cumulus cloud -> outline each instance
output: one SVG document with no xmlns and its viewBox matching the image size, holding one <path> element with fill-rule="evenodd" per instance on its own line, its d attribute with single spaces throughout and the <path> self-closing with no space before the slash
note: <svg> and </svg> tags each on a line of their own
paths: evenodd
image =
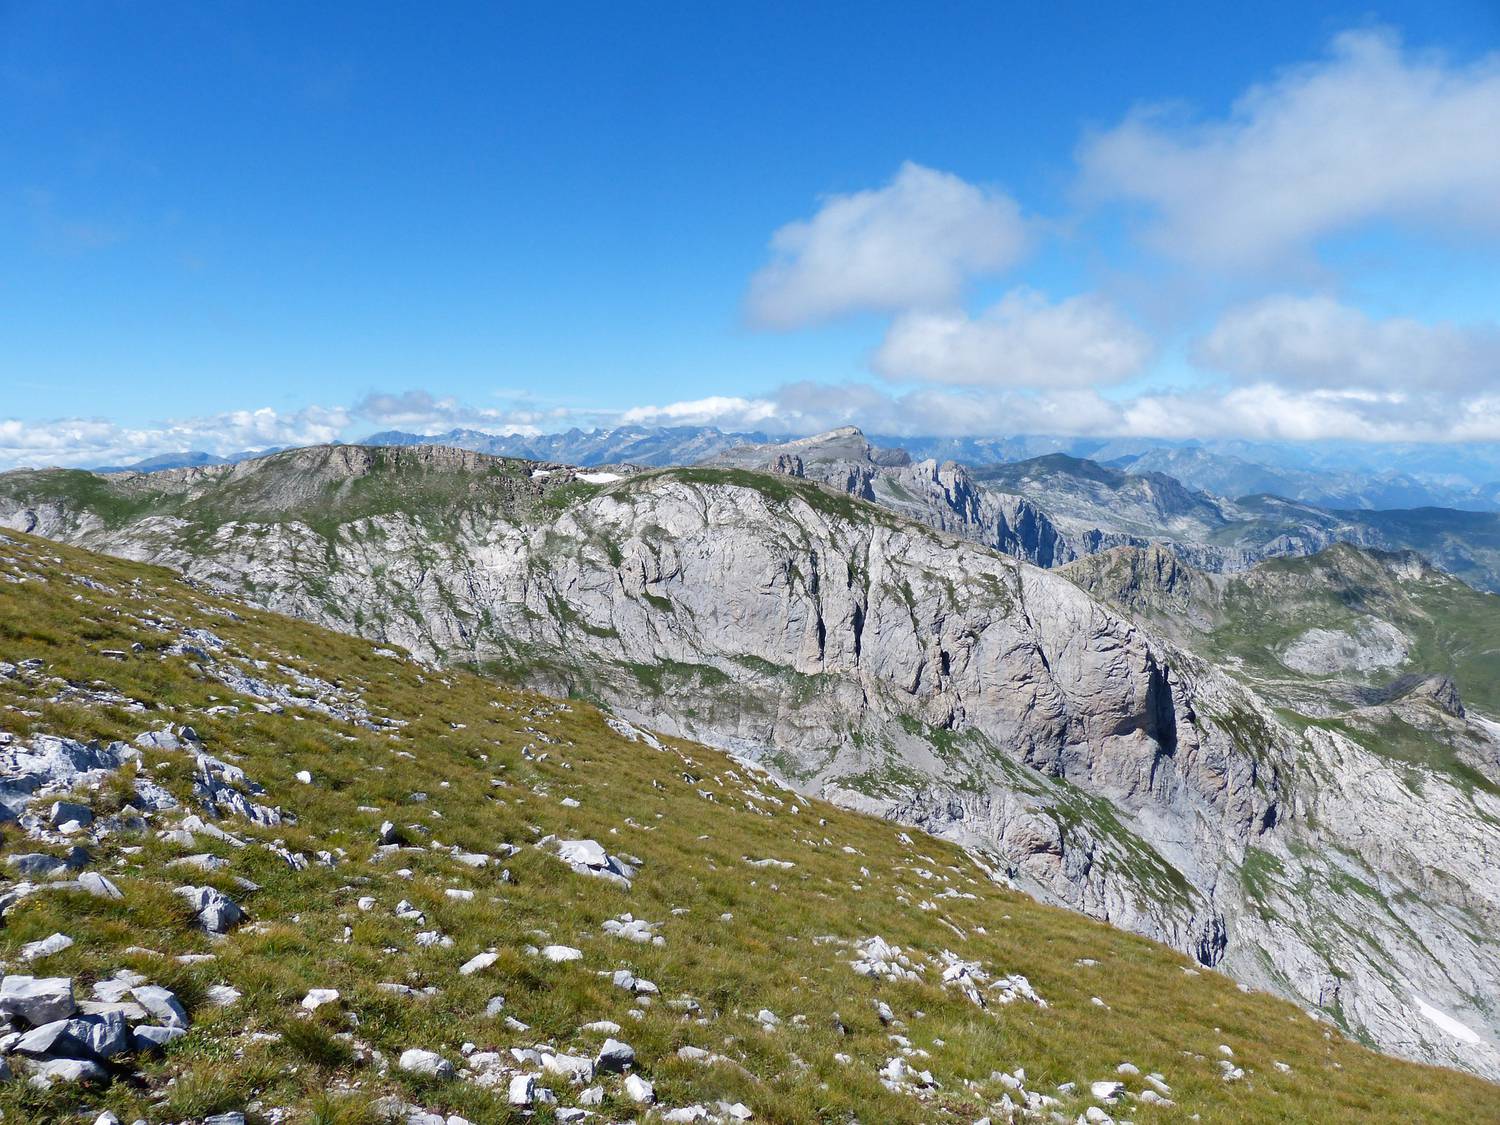
<svg viewBox="0 0 1500 1125">
<path fill-rule="evenodd" d="M 347 408 L 312 406 L 294 412 L 279 412 L 271 408 L 241 410 L 132 428 L 104 419 L 69 418 L 46 421 L 0 420 L 0 468 L 52 465 L 69 466 L 128 463 L 165 452 L 200 450 L 220 455 L 263 448 L 324 443 L 336 440 L 352 418 Z"/>
<path fill-rule="evenodd" d="M 1457 400 L 1449 393 L 1288 387 L 1269 383 L 1203 389 L 1147 392 L 1113 399 L 1085 387 L 1040 391 L 1014 388 L 920 387 L 897 394 L 863 382 L 835 385 L 802 381 L 755 399 L 727 399 L 723 414 L 700 408 L 694 423 L 730 429 L 748 428 L 743 419 L 753 415 L 756 428 L 772 433 L 805 434 L 855 424 L 869 432 L 897 436 L 989 436 L 1020 433 L 1165 438 L 1242 438 L 1279 441 L 1345 440 L 1391 442 L 1500 441 L 1500 392 L 1482 392 Z M 681 404 L 637 408 L 641 420 L 672 416 Z"/>
<path fill-rule="evenodd" d="M 1406 388 L 1415 387 L 1462 389 L 1500 385 L 1500 331 L 1493 327 L 1467 327 L 1449 324 L 1427 324 L 1408 318 L 1375 319 L 1360 310 L 1324 296 L 1277 295 L 1227 311 L 1209 333 L 1194 346 L 1193 357 L 1199 364 L 1243 378 L 1260 378 L 1324 387 Z"/>
<path fill-rule="evenodd" d="M 789 223 L 776 231 L 771 240 L 772 259 L 751 279 L 747 308 L 754 322 L 770 328 L 795 328 L 863 310 L 887 311 L 950 304 L 957 300 L 966 277 L 1005 269 L 1019 261 L 1026 245 L 1026 227 L 1016 203 L 1000 192 L 973 185 L 956 176 L 907 161 L 888 185 L 878 189 L 829 197 L 810 220 Z"/>
<path fill-rule="evenodd" d="M 470 425 L 496 434 L 542 433 L 542 426 L 571 416 L 567 408 L 526 407 L 515 409 L 479 408 L 420 389 L 397 393 L 371 393 L 350 407 L 311 405 L 291 412 L 265 407 L 132 426 L 105 419 L 76 417 L 47 420 L 0 419 L 0 470 L 15 467 L 121 465 L 169 452 L 200 451 L 221 455 L 278 447 L 313 445 L 362 437 L 373 427 L 399 427 L 429 433 Z"/>
<path fill-rule="evenodd" d="M 534 435 L 541 432 L 540 424 L 564 415 L 565 411 L 526 408 L 504 409 L 475 407 L 452 397 L 439 397 L 419 388 L 398 393 L 375 392 L 368 394 L 350 409 L 354 416 L 388 427 L 412 430 L 426 434 L 455 428 L 476 427 L 492 433 Z"/>
<path fill-rule="evenodd" d="M 1269 83 L 1248 89 L 1224 119 L 1189 124 L 1160 109 L 1138 109 L 1116 127 L 1086 140 L 1078 153 L 1087 193 L 1142 204 L 1152 216 L 1146 237 L 1159 251 L 1206 266 L 1261 267 L 1310 245 L 1317 238 L 1374 219 L 1428 220 L 1500 229 L 1500 53 L 1463 66 L 1436 54 L 1406 51 L 1392 33 L 1359 30 L 1338 36 L 1325 60 L 1288 70 Z"/>
<path fill-rule="evenodd" d="M 775 418 L 776 409 L 774 404 L 762 399 L 752 399 L 736 396 L 711 396 L 702 399 L 681 401 L 658 406 L 640 406 L 627 409 L 618 416 L 618 423 L 624 425 L 671 426 L 697 426 L 712 425 L 723 429 L 742 430 L 758 429 L 765 421 Z"/>
<path fill-rule="evenodd" d="M 1138 373 L 1152 354 L 1151 340 L 1105 300 L 1088 294 L 1053 303 L 1031 289 L 1016 289 L 976 318 L 960 310 L 907 312 L 896 318 L 872 360 L 876 372 L 892 380 L 916 379 L 947 384 L 1065 387 L 1088 386 L 1117 382 Z"/>
</svg>

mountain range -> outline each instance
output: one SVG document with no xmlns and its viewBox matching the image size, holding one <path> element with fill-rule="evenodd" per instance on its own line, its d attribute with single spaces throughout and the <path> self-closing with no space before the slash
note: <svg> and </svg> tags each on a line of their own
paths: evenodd
<svg viewBox="0 0 1500 1125">
<path fill-rule="evenodd" d="M 1024 435 L 996 439 L 874 436 L 877 446 L 904 448 L 917 458 L 984 466 L 1062 454 L 1134 473 L 1157 472 L 1172 476 L 1188 487 L 1228 499 L 1265 494 L 1333 509 L 1384 509 L 1434 506 L 1479 511 L 1500 511 L 1500 456 L 1491 445 L 1366 446 L 1353 443 L 1292 444 L 1233 441 L 1201 442 Z M 772 441 L 766 433 L 723 431 L 711 426 L 624 426 L 536 435 L 494 434 L 469 428 L 426 435 L 393 430 L 370 434 L 362 445 L 438 444 L 504 456 L 588 466 L 622 463 L 653 467 L 695 463 L 737 445 Z M 276 451 L 267 449 L 218 456 L 200 451 L 165 453 L 130 465 L 95 467 L 96 472 L 144 471 L 241 461 Z"/>
<path fill-rule="evenodd" d="M 1380 1049 L 1500 1077 L 1500 835 L 1499 602 L 1449 573 L 1493 574 L 1484 514 L 1447 514 L 1419 540 L 1420 516 L 1385 513 L 1371 523 L 1284 502 L 1229 505 L 1172 481 L 1054 455 L 992 471 L 916 459 L 848 429 L 788 443 L 757 442 L 716 452 L 705 465 L 650 470 L 581 468 L 438 447 L 315 447 L 231 465 L 112 476 L 60 470 L 0 475 L 0 524 L 129 558 L 162 563 L 215 590 L 508 682 L 600 703 L 631 721 L 756 760 L 799 791 L 917 826 L 966 846 L 1033 895 L 1162 941 L 1248 985 L 1277 992 Z"/>
</svg>

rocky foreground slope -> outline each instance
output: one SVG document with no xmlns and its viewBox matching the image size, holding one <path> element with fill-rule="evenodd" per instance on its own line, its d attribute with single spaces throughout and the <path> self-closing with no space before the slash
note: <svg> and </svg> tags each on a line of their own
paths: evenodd
<svg viewBox="0 0 1500 1125">
<path fill-rule="evenodd" d="M 563 693 L 604 700 L 635 720 L 754 756 L 803 790 L 913 823 L 989 853 L 1013 881 L 1037 895 L 1162 940 L 1248 983 L 1277 990 L 1385 1049 L 1500 1076 L 1500 835 L 1495 773 L 1454 771 L 1436 729 L 1483 752 L 1496 741 L 1484 713 L 1448 714 L 1438 694 L 1414 695 L 1402 705 L 1422 716 L 1399 755 L 1384 729 L 1302 710 L 1202 644 L 1133 622 L 1061 575 L 1032 567 L 804 480 L 731 468 L 695 468 L 642 474 L 590 473 L 439 449 L 377 450 L 342 447 L 303 450 L 237 466 L 118 478 L 61 473 L 9 476 L 4 521 L 118 554 L 157 561 L 280 610 Z"/>
<path fill-rule="evenodd" d="M 229 602 L 161 571 L 17 535 L 0 535 L 0 804 L 5 816 L 0 913 L 0 1109 L 8 1121 L 278 1122 L 736 1122 L 1133 1121 L 1468 1122 L 1496 1119 L 1494 1088 L 1470 1077 L 1378 1056 L 1282 1001 L 1243 991 L 1157 944 L 1030 901 L 956 847 L 786 791 L 755 767 L 701 746 L 650 734 L 587 707 L 509 691 L 473 674 L 416 665 L 400 652 Z"/>
</svg>

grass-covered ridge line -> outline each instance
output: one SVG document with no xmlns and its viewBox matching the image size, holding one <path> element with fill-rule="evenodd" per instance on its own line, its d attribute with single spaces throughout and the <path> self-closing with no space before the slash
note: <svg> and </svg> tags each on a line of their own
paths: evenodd
<svg viewBox="0 0 1500 1125">
<path fill-rule="evenodd" d="M 21 946 L 61 930 L 76 944 L 23 970 L 74 977 L 79 990 L 126 967 L 176 991 L 194 1018 L 191 1033 L 141 1064 L 137 1079 L 89 1092 L 0 1082 L 5 1121 L 60 1121 L 83 1109 L 167 1123 L 245 1107 L 294 1109 L 295 1120 L 360 1122 L 381 1094 L 480 1122 L 523 1120 L 498 1093 L 464 1079 L 422 1078 L 380 1065 L 417 1046 L 463 1064 L 462 1043 L 490 1052 L 547 1043 L 568 1054 L 593 1054 L 603 1038 L 583 1025 L 615 1020 L 663 1107 L 743 1101 L 758 1122 L 972 1122 L 1015 1093 L 991 1074 L 1025 1068 L 1025 1088 L 1060 1098 L 1069 1121 L 1090 1104 L 1089 1083 L 1118 1077 L 1137 1095 L 1148 1088 L 1118 1065 L 1164 1075 L 1176 1107 L 1121 1102 L 1110 1111 L 1143 1122 L 1474 1121 L 1496 1102 L 1496 1088 L 1463 1075 L 1374 1055 L 1278 999 L 1247 993 L 1159 945 L 1033 901 L 993 883 L 957 847 L 784 791 L 720 753 L 671 739 L 660 749 L 624 739 L 592 708 L 501 689 L 474 674 L 423 669 L 355 638 L 225 601 L 155 569 L 8 533 L 0 543 L 0 662 L 41 661 L 39 669 L 0 676 L 0 728 L 23 741 L 38 733 L 125 741 L 162 723 L 193 725 L 208 752 L 241 767 L 296 823 L 260 828 L 233 817 L 214 822 L 249 843 L 240 849 L 200 834 L 193 849 L 228 861 L 215 873 L 167 867 L 184 849 L 155 835 L 181 815 L 160 814 L 142 835 L 121 830 L 92 844 L 92 866 L 124 890 L 119 902 L 71 892 L 36 892 L 9 909 L 0 932 L 0 956 L 15 973 Z M 301 706 L 270 714 L 221 682 L 197 656 L 164 653 L 189 628 L 207 629 L 226 643 L 218 664 L 265 659 L 264 678 L 284 678 L 280 665 L 320 678 L 397 728 L 367 729 Z M 1048 1007 L 1020 1000 L 982 1010 L 939 979 L 944 949 L 1000 975 L 1024 974 Z M 549 835 L 593 839 L 643 862 L 630 891 L 570 871 L 535 843 Z M 216 885 L 241 901 L 252 921 L 216 941 L 198 929 L 170 889 L 185 882 Z M 854 974 L 848 943 L 879 934 L 928 966 L 920 981 L 880 982 Z M 924 1095 L 886 1089 L 876 1072 L 901 1052 L 900 1034 L 938 1084 Z M 148 774 L 192 807 L 192 758 L 169 750 L 146 752 Z M 627 911 L 657 924 L 665 945 L 638 945 L 602 933 L 602 923 Z M 644 1007 L 600 973 L 626 968 L 659 984 L 662 998 Z M 637 1116 L 617 1077 L 603 1077 L 602 1121 Z M 377 860 L 376 827 L 391 819 L 417 847 Z M 131 798 L 128 785 L 80 795 L 105 817 Z M 582 949 L 582 962 L 552 964 L 525 949 L 553 943 Z M 310 857 L 326 849 L 338 863 L 295 869 L 264 843 Z M 298 1004 L 310 988 L 339 989 L 340 1001 L 304 1014 Z M 244 995 L 226 1009 L 205 1002 L 211 987 L 228 984 Z M 13 825 L 2 836 L 7 856 L 38 849 Z M 1231 1045 L 1243 1079 L 1222 1081 L 1219 1044 Z M 147 710 L 77 697 L 104 686 Z M 679 1047 L 698 1046 L 729 1060 L 711 1064 L 678 1058 Z M 416 946 L 419 928 L 448 934 L 453 948 Z M 384 981 L 437 992 L 408 1000 L 376 987 Z M 495 857 L 477 869 L 432 844 Z M 558 1078 L 545 1078 L 566 1107 L 581 1091 Z M 458 967 L 488 949 L 496 962 L 467 976 Z M 421 926 L 393 914 L 403 898 L 426 916 Z M 691 996 L 702 1013 L 685 1015 L 666 1001 Z M 887 1003 L 901 1026 L 883 1026 L 875 1002 Z M 484 1014 L 493 996 L 506 997 L 502 1016 Z M 751 866 L 747 859 L 778 859 L 792 868 Z M 781 1019 L 771 1031 L 756 1016 L 762 1008 Z"/>
</svg>

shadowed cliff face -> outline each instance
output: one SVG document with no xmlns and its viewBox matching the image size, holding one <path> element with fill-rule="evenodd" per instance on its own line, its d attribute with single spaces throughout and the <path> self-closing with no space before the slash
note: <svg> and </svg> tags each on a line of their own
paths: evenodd
<svg viewBox="0 0 1500 1125">
<path fill-rule="evenodd" d="M 558 692 L 581 692 L 660 729 L 752 754 L 801 788 L 900 818 L 994 855 L 1015 881 L 1040 896 L 1164 940 L 1247 981 L 1292 995 L 1392 1050 L 1500 1073 L 1491 1048 L 1448 1036 L 1411 1016 L 1414 994 L 1495 1037 L 1498 1016 L 1473 998 L 1500 994 L 1500 851 L 1492 827 L 1500 807 L 1492 793 L 1430 770 L 1419 783 L 1368 748 L 1362 734 L 1289 717 L 1181 639 L 1135 623 L 1068 580 L 790 475 L 705 467 L 624 477 L 406 449 L 401 455 L 309 451 L 225 469 L 186 470 L 140 497 L 132 480 L 110 485 L 109 497 L 65 495 L 0 508 L 0 519 L 125 556 L 169 563 L 192 577 L 301 616 Z M 878 467 L 867 485 L 952 497 L 955 511 L 1002 516 L 956 472 L 929 464 Z M 1142 597 L 1170 604 L 1194 580 L 1159 560 L 1134 576 Z"/>
</svg>

